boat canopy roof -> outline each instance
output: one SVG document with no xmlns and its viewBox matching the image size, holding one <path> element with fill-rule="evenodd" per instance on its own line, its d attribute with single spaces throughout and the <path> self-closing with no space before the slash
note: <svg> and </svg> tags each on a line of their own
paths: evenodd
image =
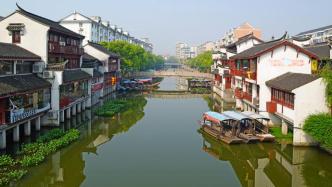
<svg viewBox="0 0 332 187">
<path fill-rule="evenodd" d="M 263 116 L 263 115 L 248 111 L 245 111 L 241 113 L 243 114 L 250 117 L 254 119 L 257 119 L 270 120 L 270 118 Z"/>
<path fill-rule="evenodd" d="M 230 117 L 216 112 L 210 111 L 205 113 L 204 114 L 204 118 L 207 120 L 215 122 L 219 122 L 219 123 L 223 121 L 232 120 L 234 120 Z"/>
<path fill-rule="evenodd" d="M 152 78 L 143 78 L 141 79 L 136 79 L 137 81 L 142 83 L 151 82 L 152 80 Z"/>
<path fill-rule="evenodd" d="M 223 114 L 230 117 L 231 118 L 232 118 L 239 121 L 241 120 L 250 119 L 250 117 L 243 114 L 239 112 L 233 111 L 226 111 L 221 114 Z"/>
</svg>

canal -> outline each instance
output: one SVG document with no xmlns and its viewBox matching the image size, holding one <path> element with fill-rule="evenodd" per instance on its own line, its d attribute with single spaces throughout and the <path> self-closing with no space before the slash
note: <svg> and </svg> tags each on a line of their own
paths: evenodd
<svg viewBox="0 0 332 187">
<path fill-rule="evenodd" d="M 112 118 L 101 118 L 94 116 L 89 110 L 64 124 L 62 128 L 78 128 L 82 133 L 81 139 L 70 146 L 52 155 L 41 165 L 32 169 L 16 186 L 28 187 L 56 186 L 61 187 L 84 186 L 88 187 L 125 186 L 238 186 L 332 186 L 332 156 L 313 148 L 300 148 L 287 145 L 270 144 L 242 145 L 231 146 L 219 143 L 209 137 L 198 132 L 199 127 L 197 122 L 200 118 L 202 113 L 217 105 L 213 99 L 204 97 L 200 98 L 169 98 L 165 99 L 141 96 L 137 100 L 138 106 L 116 116 Z M 175 78 L 166 78 L 160 86 L 165 89 L 175 88 Z"/>
</svg>

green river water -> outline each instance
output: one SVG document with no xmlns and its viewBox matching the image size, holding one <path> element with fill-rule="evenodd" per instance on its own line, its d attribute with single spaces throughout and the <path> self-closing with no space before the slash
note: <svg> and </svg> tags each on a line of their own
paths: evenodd
<svg viewBox="0 0 332 187">
<path fill-rule="evenodd" d="M 82 133 L 81 139 L 68 147 L 52 155 L 41 165 L 31 169 L 27 175 L 14 186 L 30 187 L 72 187 L 76 186 L 91 187 L 103 187 L 114 186 L 118 187 L 139 186 L 145 187 L 150 186 L 156 187 L 161 186 L 205 186 L 223 186 L 227 187 L 238 186 L 258 187 L 265 186 L 316 186 L 321 187 L 332 186 L 332 156 L 315 148 L 305 148 L 274 144 L 273 143 L 231 146 L 219 143 L 207 135 L 203 135 L 198 132 L 199 126 L 197 122 L 201 117 L 202 113 L 218 106 L 222 108 L 225 106 L 219 102 L 203 98 L 168 98 L 142 97 L 139 101 L 142 105 L 111 118 L 99 118 L 92 115 L 90 110 L 85 112 L 65 123 L 62 128 L 78 128 Z M 165 78 L 160 89 L 176 88 L 174 78 Z"/>
</svg>

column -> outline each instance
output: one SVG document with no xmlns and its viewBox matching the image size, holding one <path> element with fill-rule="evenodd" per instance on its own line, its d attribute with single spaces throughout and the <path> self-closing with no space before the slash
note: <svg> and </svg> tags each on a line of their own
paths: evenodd
<svg viewBox="0 0 332 187">
<path fill-rule="evenodd" d="M 40 131 L 41 127 L 41 117 L 39 117 L 35 119 L 35 121 L 36 131 Z"/>
<path fill-rule="evenodd" d="M 283 120 L 282 121 L 282 128 L 281 126 L 282 130 L 282 134 L 284 135 L 287 135 L 288 133 L 288 127 L 287 123 Z"/>
<path fill-rule="evenodd" d="M 85 104 L 84 100 L 82 103 L 82 111 L 84 111 L 86 107 Z"/>
<path fill-rule="evenodd" d="M 17 126 L 13 128 L 13 141 L 15 142 L 19 142 L 20 136 L 19 125 L 17 125 Z"/>
<path fill-rule="evenodd" d="M 69 119 L 71 118 L 71 108 L 69 108 L 71 107 L 67 108 L 66 113 L 66 118 Z"/>
<path fill-rule="evenodd" d="M 28 122 L 24 124 L 24 135 L 26 136 L 30 136 L 31 134 L 31 121 L 29 120 Z"/>
<path fill-rule="evenodd" d="M 4 131 L 0 131 L 0 149 L 5 149 L 6 147 L 6 130 L 2 130 Z"/>
<path fill-rule="evenodd" d="M 81 113 L 81 103 L 78 103 L 77 106 L 77 113 Z"/>
<path fill-rule="evenodd" d="M 75 104 L 71 107 L 72 115 L 75 116 L 76 114 L 76 104 Z"/>
<path fill-rule="evenodd" d="M 60 121 L 61 123 L 65 122 L 65 110 L 61 111 L 60 112 Z"/>
</svg>

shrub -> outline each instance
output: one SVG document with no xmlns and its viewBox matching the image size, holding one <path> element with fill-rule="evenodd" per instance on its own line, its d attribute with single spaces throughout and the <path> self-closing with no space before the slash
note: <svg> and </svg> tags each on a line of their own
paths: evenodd
<svg viewBox="0 0 332 187">
<path fill-rule="evenodd" d="M 14 159 L 7 155 L 3 155 L 1 156 L 0 157 L 0 167 L 7 166 L 11 166 L 15 164 L 15 163 Z"/>
<path fill-rule="evenodd" d="M 332 117 L 328 114 L 322 113 L 320 114 L 311 115 L 305 120 L 304 125 L 304 131 L 310 135 L 324 147 L 332 149 Z"/>
<path fill-rule="evenodd" d="M 31 155 L 25 156 L 19 161 L 22 166 L 25 167 L 35 166 L 42 162 L 45 158 L 45 157 L 42 151 L 39 151 Z"/>
<path fill-rule="evenodd" d="M 49 131 L 45 134 L 39 137 L 37 140 L 38 143 L 43 143 L 48 142 L 54 139 L 57 139 L 63 136 L 64 136 L 65 132 L 63 130 L 59 129 L 53 129 Z"/>
</svg>

